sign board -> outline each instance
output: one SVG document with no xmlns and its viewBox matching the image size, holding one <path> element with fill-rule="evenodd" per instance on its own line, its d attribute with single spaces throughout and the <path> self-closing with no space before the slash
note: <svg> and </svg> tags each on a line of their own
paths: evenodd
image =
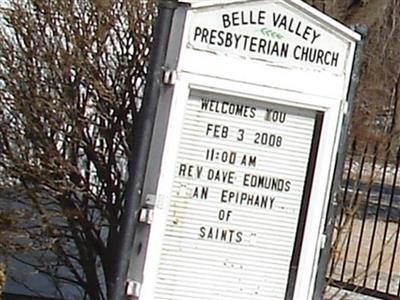
<svg viewBox="0 0 400 300">
<path fill-rule="evenodd" d="M 154 299 L 261 299 L 284 299 L 303 197 L 309 160 L 315 132 L 316 112 L 265 102 L 192 90 L 187 101 L 171 190 L 169 194 L 168 213 L 155 289 Z"/>
<path fill-rule="evenodd" d="M 347 94 L 358 35 L 300 1 L 277 0 L 251 1 L 195 1 L 185 12 L 183 29 L 173 29 L 182 41 L 175 73 L 177 78 L 170 97 L 165 96 L 159 111 L 159 124 L 156 128 L 148 178 L 143 195 L 148 199 L 154 197 L 154 217 L 148 237 L 137 237 L 136 245 L 146 246 L 145 256 L 133 258 L 135 262 L 144 260 L 142 272 L 130 275 L 142 285 L 139 300 L 166 299 L 264 299 L 312 299 L 318 258 L 320 253 L 323 229 Z"/>
</svg>

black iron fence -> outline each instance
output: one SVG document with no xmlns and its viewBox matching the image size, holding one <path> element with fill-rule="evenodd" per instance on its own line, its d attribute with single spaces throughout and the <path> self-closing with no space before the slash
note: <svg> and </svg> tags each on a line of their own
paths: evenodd
<svg viewBox="0 0 400 300">
<path fill-rule="evenodd" d="M 328 274 L 329 284 L 343 289 L 354 290 L 360 293 L 377 297 L 381 299 L 400 299 L 400 176 L 399 172 L 400 164 L 400 146 L 365 143 L 354 140 L 348 155 L 344 172 L 342 193 L 339 201 L 335 227 L 334 242 Z"/>
</svg>

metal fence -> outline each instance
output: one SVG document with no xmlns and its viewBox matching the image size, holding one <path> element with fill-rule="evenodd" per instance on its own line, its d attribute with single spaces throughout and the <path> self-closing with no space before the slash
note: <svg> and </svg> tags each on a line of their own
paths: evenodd
<svg viewBox="0 0 400 300">
<path fill-rule="evenodd" d="M 335 224 L 334 242 L 328 274 L 329 283 L 340 288 L 356 291 L 363 294 L 370 295 L 383 299 L 400 299 L 400 176 L 399 172 L 400 162 L 400 148 L 389 144 L 384 145 L 358 142 L 354 139 L 347 158 L 343 178 L 343 187 Z"/>
</svg>

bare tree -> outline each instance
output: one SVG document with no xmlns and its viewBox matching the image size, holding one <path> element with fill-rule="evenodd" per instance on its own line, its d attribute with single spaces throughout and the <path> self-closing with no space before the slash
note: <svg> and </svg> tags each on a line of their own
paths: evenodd
<svg viewBox="0 0 400 300">
<path fill-rule="evenodd" d="M 0 181 L 1 207 L 4 217 L 0 223 L 9 222 L 18 234 L 4 236 L 5 229 L 0 232 L 0 241 L 3 251 L 12 251 L 17 259 L 23 260 L 41 272 L 52 277 L 56 283 L 71 284 L 81 287 L 84 299 L 107 299 L 107 280 L 113 276 L 112 261 L 119 236 L 118 229 L 126 182 L 128 161 L 134 154 L 133 146 L 135 120 L 139 111 L 156 8 L 156 0 L 10 0 L 0 11 Z M 41 254 L 43 259 L 32 261 L 27 259 L 32 251 Z M 63 292 L 60 288 L 58 297 L 63 298 Z"/>
</svg>

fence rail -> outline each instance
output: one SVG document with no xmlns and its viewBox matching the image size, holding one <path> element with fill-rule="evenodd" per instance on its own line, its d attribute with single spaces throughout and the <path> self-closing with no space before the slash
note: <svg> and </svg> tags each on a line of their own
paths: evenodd
<svg viewBox="0 0 400 300">
<path fill-rule="evenodd" d="M 346 160 L 341 197 L 336 219 L 331 259 L 327 275 L 329 283 L 343 289 L 355 290 L 363 294 L 376 296 L 382 299 L 400 299 L 400 176 L 399 172 L 400 164 L 400 148 L 395 149 L 392 145 L 367 144 L 354 140 Z"/>
</svg>

